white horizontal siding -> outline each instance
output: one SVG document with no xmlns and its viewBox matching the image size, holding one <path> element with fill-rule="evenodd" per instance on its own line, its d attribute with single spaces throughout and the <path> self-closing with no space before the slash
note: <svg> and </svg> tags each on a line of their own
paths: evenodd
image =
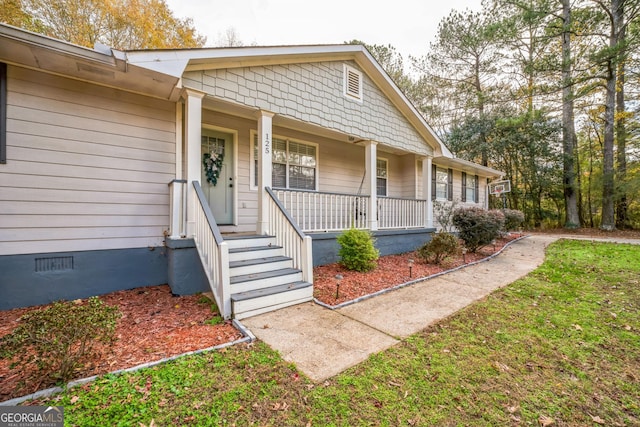
<svg viewBox="0 0 640 427">
<path fill-rule="evenodd" d="M 151 238 L 162 235 L 163 227 L 126 227 L 119 226 L 115 227 L 82 227 L 48 228 L 0 229 L 0 241 L 7 242 L 17 242 L 51 240 L 66 240 L 89 239 L 116 238 L 127 238 L 131 237 L 138 238 Z"/>
<path fill-rule="evenodd" d="M 140 216 L 128 215 L 110 215 L 74 215 L 73 228 L 94 227 L 119 227 L 124 226 L 131 227 L 166 226 L 166 216 L 160 215 L 156 216 L 144 215 Z M 40 214 L 32 214 L 30 215 L 6 215 L 3 219 L 3 228 L 41 228 L 41 224 L 47 224 L 48 227 L 63 228 L 69 228 L 68 215 Z"/>
<path fill-rule="evenodd" d="M 11 161 L 4 165 L 0 165 L 0 171 L 5 174 L 20 174 L 51 177 L 63 177 L 94 180 L 104 180 L 118 182 L 129 182 L 134 181 L 140 183 L 154 183 L 167 185 L 168 182 L 166 173 L 106 168 L 99 168 L 80 165 L 54 164 L 43 162 L 35 162 L 28 159 L 23 160 L 11 159 Z M 47 181 L 42 178 L 41 182 L 45 183 Z M 6 151 L 13 151 L 9 149 Z"/>
<path fill-rule="evenodd" d="M 85 178 L 54 176 L 48 176 L 46 180 L 42 180 L 38 175 L 28 175 L 13 173 L 0 173 L 0 180 L 3 186 L 14 188 L 32 188 L 60 190 L 67 190 L 71 188 L 75 190 L 82 190 L 102 192 L 135 193 L 134 194 L 166 194 L 167 186 L 165 182 L 160 183 L 128 181 L 126 188 L 124 188 L 120 181 Z"/>
<path fill-rule="evenodd" d="M 7 164 L 0 166 L 0 255 L 144 247 L 161 245 L 168 225 L 169 201 L 168 182 L 175 177 L 175 104 L 134 94 L 9 66 L 7 122 Z"/>
</svg>

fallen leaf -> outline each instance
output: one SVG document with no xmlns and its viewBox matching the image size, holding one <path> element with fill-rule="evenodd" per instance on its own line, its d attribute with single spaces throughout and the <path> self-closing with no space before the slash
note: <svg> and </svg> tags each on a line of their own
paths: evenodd
<svg viewBox="0 0 640 427">
<path fill-rule="evenodd" d="M 511 406 L 507 408 L 508 412 L 512 414 L 518 411 L 521 408 L 518 406 Z"/>
<path fill-rule="evenodd" d="M 583 330 L 581 326 L 577 324 L 573 324 L 575 325 L 572 325 L 576 330 L 581 331 Z"/>
<path fill-rule="evenodd" d="M 555 421 L 554 419 L 546 416 L 540 416 L 538 420 L 540 426 L 545 427 L 554 425 Z"/>
<path fill-rule="evenodd" d="M 630 331 L 631 331 L 632 327 L 629 325 L 625 325 L 624 328 L 625 330 Z"/>
<path fill-rule="evenodd" d="M 610 313 L 613 318 L 615 319 L 617 318 L 617 314 L 612 312 Z"/>
<path fill-rule="evenodd" d="M 496 361 L 495 364 L 496 367 L 499 371 L 506 372 L 510 370 L 510 367 L 500 362 Z"/>
<path fill-rule="evenodd" d="M 70 399 L 70 403 L 75 404 L 79 399 L 79 397 L 78 396 L 74 396 Z"/>
<path fill-rule="evenodd" d="M 605 424 L 605 421 L 601 418 L 598 416 L 594 416 L 590 415 L 592 419 L 592 421 L 598 424 L 603 425 Z"/>
</svg>

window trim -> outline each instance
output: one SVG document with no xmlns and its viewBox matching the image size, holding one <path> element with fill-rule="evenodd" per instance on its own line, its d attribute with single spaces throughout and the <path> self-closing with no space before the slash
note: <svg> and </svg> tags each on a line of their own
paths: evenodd
<svg viewBox="0 0 640 427">
<path fill-rule="evenodd" d="M 377 197 L 389 197 L 389 162 L 388 158 L 381 157 L 377 157 L 376 160 L 376 193 Z M 386 177 L 379 177 L 377 171 L 378 170 L 377 163 L 379 161 L 384 161 L 385 163 Z M 383 195 L 378 194 L 377 189 L 377 180 L 379 179 L 384 179 L 385 181 L 385 194 Z"/>
<path fill-rule="evenodd" d="M 307 141 L 285 137 L 274 134 L 272 137 L 272 141 L 279 140 L 284 140 L 286 143 L 287 156 L 286 185 L 285 189 L 305 191 L 318 191 L 319 187 L 320 173 L 319 150 L 319 144 Z M 315 171 L 315 181 L 313 190 L 306 190 L 295 188 L 290 188 L 289 183 L 289 143 L 292 142 L 304 145 L 313 146 L 315 150 L 315 158 L 316 162 Z M 255 143 L 257 136 L 257 131 L 251 129 L 250 134 L 250 190 L 254 191 L 258 191 L 257 178 L 257 159 L 254 154 L 255 148 Z M 272 151 L 272 166 L 273 164 L 273 149 Z"/>
<path fill-rule="evenodd" d="M 462 192 L 461 197 L 463 202 L 468 202 L 479 203 L 479 176 L 474 174 L 470 175 L 465 172 L 462 172 L 462 187 L 461 185 Z M 467 196 L 467 193 L 468 189 L 473 191 L 473 197 L 471 201 Z M 469 177 L 474 179 L 473 187 L 469 185 Z"/>
<path fill-rule="evenodd" d="M 438 166 L 434 164 L 432 166 L 432 200 L 445 201 L 453 201 L 453 170 L 450 168 L 446 168 Z M 443 171 L 447 173 L 447 181 L 445 189 L 446 197 L 437 197 L 437 183 L 438 185 L 437 176 L 438 170 Z"/>
<path fill-rule="evenodd" d="M 6 164 L 7 160 L 7 109 L 7 79 L 8 81 L 7 72 L 7 64 L 0 62 L 0 164 Z"/>
<path fill-rule="evenodd" d="M 363 73 L 359 70 L 349 65 L 344 64 L 343 73 L 343 94 L 346 98 L 354 100 L 361 103 L 363 102 L 363 88 L 364 84 L 363 77 Z M 357 77 L 358 89 L 357 93 L 350 89 L 350 75 Z"/>
</svg>

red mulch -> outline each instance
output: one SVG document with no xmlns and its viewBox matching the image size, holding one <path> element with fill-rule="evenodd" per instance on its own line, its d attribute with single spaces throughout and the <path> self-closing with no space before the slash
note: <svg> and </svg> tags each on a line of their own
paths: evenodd
<svg viewBox="0 0 640 427">
<path fill-rule="evenodd" d="M 187 352 L 210 347 L 240 339 L 243 335 L 228 322 L 212 326 L 204 322 L 214 317 L 209 304 L 198 303 L 201 296 L 173 297 L 168 286 L 164 285 L 117 292 L 99 297 L 106 303 L 118 306 L 122 314 L 116 333 L 118 340 L 103 351 L 101 355 L 77 372 L 77 378 L 107 373 Z M 314 297 L 329 305 L 335 305 L 413 280 L 435 274 L 464 264 L 462 255 L 445 261 L 439 266 L 421 262 L 415 251 L 407 254 L 384 256 L 379 259 L 377 268 L 373 272 L 361 273 L 348 271 L 336 263 L 314 268 Z M 35 366 L 25 370 L 11 369 L 9 360 L 0 359 L 0 401 L 28 394 L 54 385 L 39 377 Z M 0 311 L 0 337 L 10 333 L 17 325 L 21 316 L 29 312 L 46 306 Z M 640 238 L 640 231 L 607 232 L 589 229 L 572 230 L 547 230 L 541 232 L 553 234 L 561 233 L 595 237 L 615 237 Z M 496 241 L 496 247 L 488 246 L 473 254 L 465 254 L 467 263 L 487 257 L 498 251 L 508 242 L 522 236 L 516 233 Z M 338 299 L 336 297 L 336 274 L 342 274 Z M 412 274 L 409 278 L 409 259 L 413 259 Z"/>
<path fill-rule="evenodd" d="M 369 272 L 363 273 L 348 270 L 337 263 L 314 268 L 314 297 L 323 303 L 333 306 L 414 280 L 442 272 L 469 263 L 483 259 L 502 249 L 509 242 L 522 236 L 521 234 L 513 233 L 503 238 L 497 239 L 495 247 L 490 245 L 481 249 L 474 253 L 461 254 L 443 261 L 440 265 L 430 264 L 422 261 L 415 251 L 403 254 L 383 256 L 378 259 L 376 268 Z M 339 288 L 338 296 L 336 297 L 337 280 L 335 276 L 339 274 L 343 276 Z M 414 260 L 411 270 L 411 277 L 409 269 L 409 258 Z"/>
<path fill-rule="evenodd" d="M 107 373 L 191 351 L 202 349 L 230 342 L 242 338 L 242 334 L 227 321 L 213 326 L 204 322 L 213 318 L 216 313 L 212 312 L 210 303 L 199 302 L 203 296 L 197 295 L 176 297 L 172 296 L 169 286 L 163 285 L 116 292 L 98 297 L 107 304 L 118 306 L 122 315 L 118 323 L 116 332 L 117 340 L 107 348 L 103 348 L 102 354 L 78 371 L 76 377 L 81 378 Z M 40 377 L 34 365 L 31 369 L 11 369 L 9 360 L 0 358 L 0 401 L 6 400 L 28 394 L 52 386 L 52 382 Z M 21 316 L 31 311 L 45 307 L 47 305 L 0 311 L 0 337 L 10 333 L 17 325 Z"/>
</svg>

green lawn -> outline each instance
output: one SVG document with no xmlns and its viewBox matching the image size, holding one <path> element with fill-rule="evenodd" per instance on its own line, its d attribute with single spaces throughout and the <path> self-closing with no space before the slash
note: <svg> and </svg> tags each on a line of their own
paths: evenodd
<svg viewBox="0 0 640 427">
<path fill-rule="evenodd" d="M 64 405 L 68 425 L 230 425 L 321 426 L 330 425 L 469 426 L 542 425 L 553 421 L 555 426 L 640 425 L 640 246 L 570 241 L 559 241 L 549 247 L 547 261 L 532 274 L 415 336 L 324 383 L 313 384 L 261 342 L 182 359 L 157 367 L 119 376 L 109 376 L 38 404 Z"/>
</svg>

